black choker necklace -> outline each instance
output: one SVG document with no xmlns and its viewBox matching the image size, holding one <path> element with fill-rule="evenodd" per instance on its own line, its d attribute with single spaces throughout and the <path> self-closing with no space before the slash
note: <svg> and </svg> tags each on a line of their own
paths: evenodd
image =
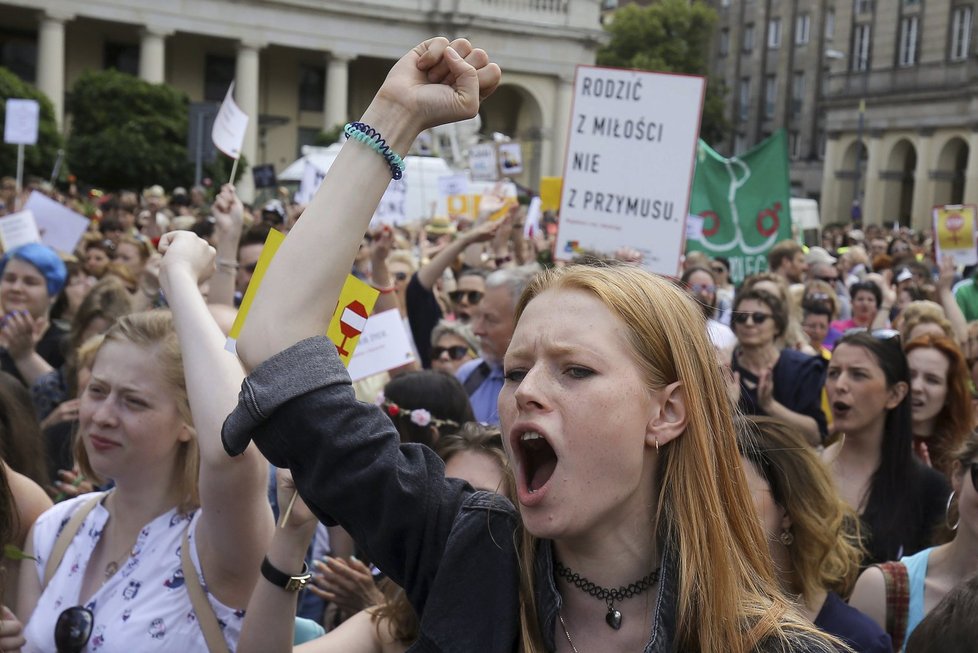
<svg viewBox="0 0 978 653">
<path fill-rule="evenodd" d="M 600 600 L 606 601 L 608 608 L 606 616 L 606 624 L 617 631 L 621 628 L 622 620 L 622 613 L 614 607 L 615 602 L 619 602 L 639 595 L 650 589 L 659 580 L 660 568 L 655 569 L 643 578 L 627 586 L 611 589 L 599 586 L 571 570 L 558 561 L 554 561 L 557 574 L 579 589 L 591 596 Z"/>
</svg>

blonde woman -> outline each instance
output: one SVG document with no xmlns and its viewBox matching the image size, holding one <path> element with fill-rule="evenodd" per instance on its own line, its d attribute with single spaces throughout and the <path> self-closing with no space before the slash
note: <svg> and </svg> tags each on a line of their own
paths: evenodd
<svg viewBox="0 0 978 653">
<path fill-rule="evenodd" d="M 86 614 L 92 627 L 85 642 L 73 642 L 106 653 L 120 651 L 234 650 L 243 615 L 274 525 L 265 492 L 267 464 L 253 447 L 236 461 L 224 456 L 217 435 L 233 401 L 235 382 L 243 376 L 239 363 L 224 350 L 224 337 L 212 319 L 198 290 L 198 281 L 213 270 L 214 250 L 190 232 L 166 235 L 161 243 L 164 256 L 161 280 L 173 312 L 155 311 L 124 316 L 107 331 L 95 356 L 91 377 L 81 395 L 76 458 L 88 478 L 114 481 L 115 489 L 103 495 L 89 494 L 58 504 L 39 518 L 28 538 L 27 552 L 34 557 L 22 562 L 17 615 L 25 622 L 26 651 L 51 651 L 62 647 L 54 627 L 59 618 L 76 619 Z"/>
<path fill-rule="evenodd" d="M 252 371 L 241 391 L 246 399 L 229 417 L 222 436 L 230 453 L 245 448 L 252 437 L 273 464 L 291 468 L 299 492 L 319 520 L 342 523 L 381 569 L 403 588 L 420 618 L 419 648 L 437 651 L 702 651 L 706 653 L 758 651 L 832 651 L 832 643 L 794 612 L 776 585 L 739 462 L 725 387 L 698 307 L 674 284 L 635 268 L 575 266 L 551 271 L 532 281 L 516 306 L 517 325 L 505 359 L 505 383 L 498 399 L 504 445 L 515 472 L 518 510 L 499 495 L 477 492 L 444 477 L 442 463 L 433 452 L 400 444 L 392 425 L 376 406 L 357 403 L 334 345 L 320 337 L 362 235 L 389 179 L 390 165 L 365 143 L 347 142 L 307 211 L 316 218 L 299 222 L 268 271 L 239 342 L 239 354 Z M 362 118 L 397 152 L 406 152 L 420 130 L 477 114 L 480 101 L 499 83 L 499 68 L 466 41 L 435 38 L 421 44 L 397 62 Z M 297 558 L 280 573 L 299 572 Z"/>
<path fill-rule="evenodd" d="M 738 419 L 738 444 L 750 489 L 767 541 L 781 587 L 787 595 L 797 597 L 802 613 L 819 628 L 840 638 L 857 651 L 865 653 L 888 653 L 892 650 L 889 636 L 870 618 L 844 603 L 857 577 L 862 552 L 858 536 L 858 519 L 855 513 L 839 496 L 830 475 L 816 454 L 790 425 L 777 419 L 755 416 Z"/>
</svg>

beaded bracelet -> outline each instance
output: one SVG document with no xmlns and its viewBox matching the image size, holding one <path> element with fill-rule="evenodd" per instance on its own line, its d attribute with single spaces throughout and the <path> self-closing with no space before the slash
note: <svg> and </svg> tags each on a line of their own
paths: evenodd
<svg viewBox="0 0 978 653">
<path fill-rule="evenodd" d="M 363 122 L 352 122 L 344 125 L 344 133 L 347 138 L 352 138 L 366 145 L 385 158 L 391 170 L 392 179 L 397 180 L 402 179 L 405 166 L 404 160 L 395 152 L 391 148 L 376 130 Z"/>
</svg>

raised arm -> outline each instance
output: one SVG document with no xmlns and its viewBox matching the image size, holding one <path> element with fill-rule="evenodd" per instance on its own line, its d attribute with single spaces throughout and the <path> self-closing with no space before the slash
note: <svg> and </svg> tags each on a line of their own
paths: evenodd
<svg viewBox="0 0 978 653">
<path fill-rule="evenodd" d="M 225 183 L 212 208 L 212 213 L 216 222 L 216 271 L 211 279 L 207 302 L 209 304 L 217 304 L 234 305 L 235 280 L 238 267 L 238 246 L 242 231 L 243 217 L 243 205 L 236 195 L 233 185 Z"/>
<path fill-rule="evenodd" d="M 492 240 L 510 218 L 493 222 L 484 222 L 465 231 L 457 238 L 439 251 L 435 257 L 417 272 L 418 282 L 427 290 L 431 290 L 444 271 L 471 245 Z"/>
<path fill-rule="evenodd" d="M 200 491 L 202 514 L 197 530 L 197 548 L 208 586 L 224 603 L 234 607 L 245 607 L 257 577 L 257 572 L 272 533 L 272 515 L 266 494 L 267 464 L 253 445 L 239 457 L 229 458 L 223 449 L 219 435 L 225 418 L 237 404 L 237 395 L 244 373 L 237 358 L 225 350 L 225 337 L 212 317 L 198 289 L 198 283 L 213 271 L 215 251 L 206 242 L 187 231 L 165 234 L 159 246 L 163 256 L 160 279 L 174 318 L 174 323 L 181 345 L 187 388 L 200 454 Z"/>
<path fill-rule="evenodd" d="M 955 338 L 963 349 L 968 339 L 968 325 L 963 313 L 954 296 L 952 289 L 955 281 L 956 273 L 954 258 L 945 255 L 940 262 L 940 271 L 937 286 L 939 300 L 945 311 L 946 317 L 950 321 Z"/>
<path fill-rule="evenodd" d="M 237 352 L 249 370 L 273 355 L 306 338 L 325 332 L 362 236 L 392 176 L 386 159 L 361 142 L 347 142 L 331 167 L 321 187 L 270 265 L 237 344 Z M 451 44 L 442 37 L 430 39 L 411 50 L 396 63 L 360 121 L 377 130 L 394 152 L 403 155 L 423 129 L 475 116 L 482 100 L 491 93 L 499 82 L 500 72 L 483 50 L 475 49 L 463 38 Z"/>
</svg>

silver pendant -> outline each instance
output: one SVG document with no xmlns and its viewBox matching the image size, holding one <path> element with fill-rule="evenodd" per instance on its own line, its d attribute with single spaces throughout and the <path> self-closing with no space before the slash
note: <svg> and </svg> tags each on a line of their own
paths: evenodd
<svg viewBox="0 0 978 653">
<path fill-rule="evenodd" d="M 612 606 L 609 606 L 606 616 L 606 622 L 608 626 L 616 630 L 621 629 L 622 617 L 622 613 Z"/>
</svg>

